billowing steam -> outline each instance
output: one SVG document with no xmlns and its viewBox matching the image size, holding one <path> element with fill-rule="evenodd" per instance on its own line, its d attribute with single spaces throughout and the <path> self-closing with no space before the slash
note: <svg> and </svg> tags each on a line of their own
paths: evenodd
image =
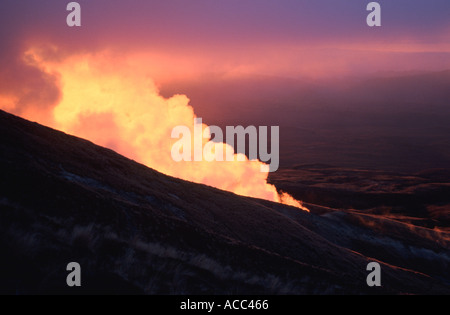
<svg viewBox="0 0 450 315">
<path fill-rule="evenodd" d="M 165 98 L 160 95 L 158 88 L 153 81 L 145 64 L 139 67 L 131 66 L 132 62 L 124 57 L 120 58 L 107 53 L 76 55 L 64 58 L 51 58 L 37 50 L 28 50 L 25 60 L 28 64 L 38 68 L 44 73 L 58 77 L 61 85 L 61 98 L 50 114 L 51 118 L 44 122 L 58 129 L 90 140 L 100 145 L 113 149 L 122 154 L 166 174 L 194 182 L 205 184 L 242 195 L 280 202 L 298 207 L 307 211 L 297 200 L 287 194 L 279 195 L 275 187 L 267 183 L 268 173 L 260 172 L 262 161 L 231 162 L 174 162 L 171 155 L 171 148 L 176 140 L 171 138 L 172 129 L 176 126 L 193 126 L 193 122 L 196 117 L 187 97 L 183 95 L 175 95 L 170 98 Z M 42 121 L 42 113 L 30 112 L 25 114 L 26 118 Z M 7 111 L 13 109 L 13 98 L 4 103 Z"/>
</svg>

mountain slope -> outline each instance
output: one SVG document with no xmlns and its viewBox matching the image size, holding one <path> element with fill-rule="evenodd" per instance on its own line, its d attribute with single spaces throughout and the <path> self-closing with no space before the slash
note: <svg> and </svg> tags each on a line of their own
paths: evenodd
<svg viewBox="0 0 450 315">
<path fill-rule="evenodd" d="M 331 210 L 322 216 L 303 212 L 298 209 L 266 201 L 237 196 L 231 193 L 169 177 L 89 142 L 21 119 L 0 111 L 0 249 L 3 254 L 0 266 L 0 292 L 13 294 L 48 293 L 232 294 L 379 293 L 450 293 L 449 263 L 450 259 L 450 237 L 444 233 L 390 221 L 381 217 L 370 217 L 346 211 Z M 73 261 L 81 263 L 83 275 L 83 286 L 79 290 L 66 287 L 66 265 Z M 383 287 L 374 289 L 366 285 L 367 263 L 382 259 Z"/>
</svg>

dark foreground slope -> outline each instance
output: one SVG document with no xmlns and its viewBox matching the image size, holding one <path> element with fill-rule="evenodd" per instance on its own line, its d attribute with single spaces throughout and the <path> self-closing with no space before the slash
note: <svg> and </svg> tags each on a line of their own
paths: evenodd
<svg viewBox="0 0 450 315">
<path fill-rule="evenodd" d="M 46 293 L 243 294 L 365 293 L 450 293 L 450 239 L 448 234 L 378 217 L 343 211 L 323 211 L 324 215 L 308 214 L 297 209 L 265 201 L 241 197 L 212 188 L 187 182 L 166 176 L 89 142 L 0 112 L 0 292 L 13 294 Z M 382 287 L 374 289 L 366 286 L 367 263 L 376 260 L 382 261 Z M 67 264 L 74 261 L 82 266 L 82 288 L 72 290 L 66 286 Z"/>
</svg>

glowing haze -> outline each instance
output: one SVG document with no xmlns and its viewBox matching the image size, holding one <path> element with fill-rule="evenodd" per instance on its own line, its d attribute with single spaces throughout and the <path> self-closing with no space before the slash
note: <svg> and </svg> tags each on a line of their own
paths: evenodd
<svg viewBox="0 0 450 315">
<path fill-rule="evenodd" d="M 78 1 L 82 9 L 82 28 L 69 28 L 66 24 L 66 1 L 45 0 L 0 1 L 0 108 L 21 116 L 91 140 L 167 174 L 217 187 L 240 194 L 299 205 L 292 197 L 285 195 L 280 197 L 274 186 L 267 184 L 267 173 L 261 173 L 259 161 L 231 162 L 174 163 L 171 157 L 171 129 L 177 125 L 193 126 L 196 104 L 189 104 L 189 95 L 162 96 L 159 90 L 177 80 L 203 83 L 212 74 L 231 80 L 245 76 L 269 75 L 279 77 L 326 78 L 331 79 L 369 74 L 379 71 L 407 71 L 440 70 L 450 68 L 449 22 L 450 2 L 446 0 L 417 0 L 379 1 L 383 10 L 382 28 L 372 29 L 366 26 L 366 2 L 358 0 L 279 0 L 190 0 Z M 222 108 L 210 103 L 212 113 L 220 118 Z"/>
<path fill-rule="evenodd" d="M 258 161 L 249 161 L 245 156 L 245 162 L 232 161 L 228 162 L 174 162 L 171 155 L 171 149 L 174 141 L 171 137 L 172 128 L 180 125 L 193 127 L 193 122 L 196 117 L 187 97 L 183 95 L 175 95 L 170 98 L 165 98 L 160 95 L 157 87 L 149 75 L 144 59 L 139 61 L 140 68 L 133 64 L 138 56 L 115 56 L 108 52 L 75 55 L 55 61 L 46 59 L 44 52 L 32 49 L 25 53 L 24 60 L 28 65 L 38 68 L 45 74 L 58 76 L 61 87 L 61 98 L 55 107 L 48 113 L 40 112 L 35 108 L 22 114 L 28 119 L 45 120 L 46 124 L 68 133 L 82 137 L 109 148 L 169 175 L 223 189 L 241 195 L 270 200 L 295 206 L 307 211 L 297 200 L 285 193 L 280 195 L 274 186 L 267 183 L 269 167 Z M 11 105 L 5 101 L 4 108 Z M 261 172 L 262 165 L 267 171 Z M 225 147 L 229 145 L 220 144 Z M 43 118 L 47 114 L 47 119 Z"/>
</svg>

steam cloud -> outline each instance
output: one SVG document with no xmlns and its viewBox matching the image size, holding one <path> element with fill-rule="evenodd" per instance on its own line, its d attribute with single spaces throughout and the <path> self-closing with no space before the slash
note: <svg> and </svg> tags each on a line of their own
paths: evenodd
<svg viewBox="0 0 450 315">
<path fill-rule="evenodd" d="M 58 129 L 90 140 L 100 145 L 113 149 L 122 154 L 166 174 L 187 180 L 212 186 L 238 194 L 292 205 L 308 211 L 301 203 L 288 194 L 279 194 L 274 186 L 267 183 L 268 172 L 264 173 L 260 171 L 263 163 L 259 161 L 231 162 L 174 162 L 171 156 L 171 148 L 175 140 L 171 138 L 171 131 L 176 125 L 191 126 L 196 117 L 187 97 L 183 95 L 175 95 L 167 99 L 160 95 L 159 90 L 150 76 L 145 66 L 137 67 L 132 62 L 132 56 L 114 55 L 106 51 L 94 54 L 76 54 L 62 58 L 54 58 L 47 50 L 29 49 L 23 59 L 24 67 L 40 72 L 42 80 L 52 80 L 52 87 L 60 85 L 60 97 L 48 100 L 50 104 L 56 104 L 52 109 L 47 106 L 30 106 L 31 110 L 24 111 L 20 101 L 13 97 L 0 99 L 0 108 L 23 115 L 27 119 L 39 121 Z M 19 90 L 15 95 L 22 95 Z"/>
</svg>

